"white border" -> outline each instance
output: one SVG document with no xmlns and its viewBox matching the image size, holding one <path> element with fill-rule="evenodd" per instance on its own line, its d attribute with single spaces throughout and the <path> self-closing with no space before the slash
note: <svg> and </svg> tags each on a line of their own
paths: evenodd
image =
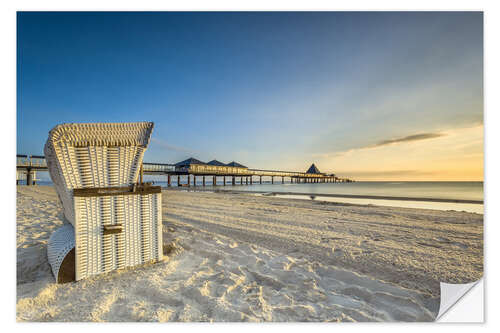
<svg viewBox="0 0 500 333">
<path fill-rule="evenodd" d="M 43 325 L 15 323 L 15 285 L 16 281 L 15 270 L 15 189 L 13 185 L 16 130 L 15 124 L 16 118 L 16 10 L 158 10 L 485 10 L 485 27 L 485 193 L 485 260 L 491 254 L 498 254 L 499 216 L 496 202 L 499 198 L 498 163 L 498 150 L 495 146 L 500 142 L 499 132 L 497 127 L 500 109 L 498 101 L 500 52 L 498 46 L 500 17 L 496 1 L 430 1 L 426 0 L 416 1 L 323 1 L 285 1 L 259 0 L 243 2 L 213 0 L 209 1 L 170 2 L 164 1 L 135 1 L 125 0 L 116 2 L 100 0 L 74 1 L 7 1 L 1 2 L 0 21 L 3 46 L 1 75 L 2 109 L 2 128 L 0 132 L 5 146 L 2 152 L 7 163 L 0 166 L 7 189 L 2 190 L 1 210 L 3 214 L 2 251 L 7 269 L 2 276 L 2 323 L 18 331 L 45 329 L 65 332 L 70 328 L 63 324 L 47 324 Z M 160 325 L 148 325 L 146 329 L 171 330 L 216 330 L 231 331 L 275 330 L 281 328 L 289 330 L 299 329 L 330 330 L 334 329 L 351 330 L 366 329 L 378 331 L 401 331 L 401 325 L 382 324 L 340 325 L 310 324 L 306 327 L 301 325 L 273 324 L 253 325 L 233 324 L 225 325 L 169 324 L 168 326 Z M 490 305 L 486 307 L 486 325 L 477 326 L 450 324 L 444 325 L 430 324 L 405 324 L 404 331 L 437 330 L 447 327 L 459 332 L 474 330 L 498 325 L 498 315 L 493 315 L 499 310 L 489 303 L 494 302 L 494 296 L 485 299 Z M 487 287 L 489 295 L 499 295 L 497 279 L 498 266 L 491 266 L 485 263 L 485 274 L 490 282 Z M 70 330 L 79 331 L 111 329 L 119 324 L 103 325 L 73 324 Z M 135 331 L 139 328 L 138 324 L 126 324 L 116 328 L 127 331 Z M 489 312 L 488 308 L 493 308 L 493 312 Z"/>
</svg>

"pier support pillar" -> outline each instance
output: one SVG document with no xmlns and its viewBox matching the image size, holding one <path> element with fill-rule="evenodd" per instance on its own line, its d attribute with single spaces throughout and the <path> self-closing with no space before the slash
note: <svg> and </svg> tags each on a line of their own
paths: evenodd
<svg viewBox="0 0 500 333">
<path fill-rule="evenodd" d="M 274 176 L 271 176 L 271 183 L 274 184 Z"/>
<path fill-rule="evenodd" d="M 223 176 L 223 186 L 226 186 L 226 176 Z"/>
<path fill-rule="evenodd" d="M 167 186 L 170 187 L 171 185 L 171 176 L 169 173 L 167 176 Z"/>
<path fill-rule="evenodd" d="M 178 175 L 177 180 L 177 185 L 180 186 L 181 186 L 180 179 L 180 175 Z"/>
<path fill-rule="evenodd" d="M 205 176 L 203 176 L 202 181 L 202 186 L 205 186 Z"/>
<path fill-rule="evenodd" d="M 240 177 L 240 185 L 243 185 L 243 177 Z"/>
<path fill-rule="evenodd" d="M 196 177 L 197 176 L 193 175 L 193 186 L 196 186 Z"/>
<path fill-rule="evenodd" d="M 253 176 L 250 176 L 250 185 L 253 185 Z"/>
<path fill-rule="evenodd" d="M 282 176 L 282 184 L 284 184 L 284 176 Z"/>
<path fill-rule="evenodd" d="M 246 177 L 246 185 L 248 185 L 248 177 Z"/>
<path fill-rule="evenodd" d="M 26 185 L 28 186 L 32 185 L 32 174 L 31 169 L 28 168 L 26 172 Z"/>
<path fill-rule="evenodd" d="M 260 176 L 260 184 L 262 184 L 262 176 Z"/>
<path fill-rule="evenodd" d="M 215 186 L 216 186 L 217 181 L 217 177 L 215 175 L 213 176 L 212 185 Z"/>
<path fill-rule="evenodd" d="M 232 176 L 232 185 L 234 186 L 236 183 L 235 176 Z"/>
<path fill-rule="evenodd" d="M 189 174 L 187 176 L 187 182 L 188 188 L 190 185 L 191 178 Z"/>
</svg>

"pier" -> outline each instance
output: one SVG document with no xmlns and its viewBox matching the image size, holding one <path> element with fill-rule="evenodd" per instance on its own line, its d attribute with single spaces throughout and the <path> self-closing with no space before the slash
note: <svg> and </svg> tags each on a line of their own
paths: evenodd
<svg viewBox="0 0 500 333">
<path fill-rule="evenodd" d="M 201 186 L 205 186 L 207 183 L 217 187 L 218 181 L 222 181 L 222 186 L 250 185 L 263 183 L 263 177 L 267 177 L 272 184 L 283 184 L 287 179 L 291 183 L 326 183 L 353 182 L 353 179 L 337 177 L 334 173 L 321 173 L 313 163 L 306 172 L 272 170 L 252 169 L 233 161 L 227 164 L 214 160 L 207 163 L 202 162 L 194 158 L 189 159 L 173 164 L 142 162 L 141 175 L 147 175 L 166 176 L 167 186 L 172 186 L 172 177 L 176 180 L 177 186 L 200 186 L 197 180 L 201 180 Z M 47 165 L 44 156 L 32 155 L 17 155 L 17 174 L 16 185 L 21 180 L 26 180 L 26 185 L 32 185 L 36 184 L 36 171 L 48 171 Z"/>
<path fill-rule="evenodd" d="M 18 185 L 21 180 L 25 180 L 27 185 L 35 185 L 37 180 L 36 177 L 36 171 L 48 171 L 46 161 L 44 156 L 32 155 L 22 155 L 16 154 L 16 185 Z"/>
</svg>

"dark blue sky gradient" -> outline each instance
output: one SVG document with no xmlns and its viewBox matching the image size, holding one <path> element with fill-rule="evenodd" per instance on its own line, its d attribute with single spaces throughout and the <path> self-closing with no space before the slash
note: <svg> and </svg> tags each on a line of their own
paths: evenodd
<svg viewBox="0 0 500 333">
<path fill-rule="evenodd" d="M 277 12 L 231 13 L 50 13 L 18 12 L 17 153 L 41 154 L 49 130 L 60 122 L 101 122 L 154 121 L 156 126 L 146 160 L 172 163 L 192 155 L 202 160 L 218 159 L 224 162 L 235 160 L 254 168 L 306 169 L 318 154 L 361 147 L 390 138 L 442 130 L 482 121 L 483 65 L 482 13 L 382 13 L 283 13 Z M 335 166 L 323 165 L 320 169 L 333 170 Z"/>
</svg>

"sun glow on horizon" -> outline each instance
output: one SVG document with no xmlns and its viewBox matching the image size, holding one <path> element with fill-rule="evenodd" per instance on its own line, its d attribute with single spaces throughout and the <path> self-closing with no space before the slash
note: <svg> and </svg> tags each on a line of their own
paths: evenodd
<svg viewBox="0 0 500 333">
<path fill-rule="evenodd" d="M 430 138 L 426 140 L 403 142 L 378 146 L 365 147 L 331 154 L 322 154 L 318 160 L 318 165 L 322 165 L 325 170 L 334 170 L 338 175 L 352 178 L 359 181 L 378 180 L 435 181 L 483 181 L 484 166 L 483 137 L 484 128 L 483 124 L 471 127 L 455 129 L 443 132 L 442 136 Z"/>
</svg>

